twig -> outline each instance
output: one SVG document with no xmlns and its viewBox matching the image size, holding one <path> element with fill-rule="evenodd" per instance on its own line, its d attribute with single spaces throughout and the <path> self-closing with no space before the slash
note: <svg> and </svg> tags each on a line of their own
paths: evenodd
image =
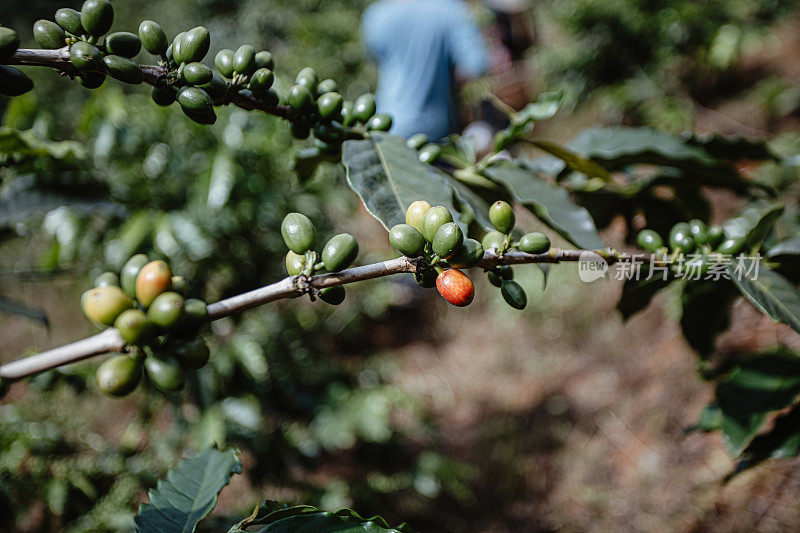
<svg viewBox="0 0 800 533">
<path fill-rule="evenodd" d="M 0 64 L 13 65 L 49 67 L 59 70 L 69 76 L 75 76 L 80 74 L 70 61 L 69 56 L 69 48 L 65 47 L 53 50 L 43 49 L 19 49 L 9 58 L 0 62 Z M 259 110 L 286 120 L 292 121 L 296 118 L 292 109 L 285 105 L 268 105 L 251 96 L 229 89 L 226 101 L 246 110 Z M 143 73 L 143 82 L 153 86 L 164 86 L 169 72 L 167 67 L 159 65 L 140 65 Z"/>
<path fill-rule="evenodd" d="M 392 260 L 348 269 L 340 272 L 324 274 L 312 277 L 298 276 L 286 278 L 278 282 L 208 305 L 209 319 L 216 320 L 281 299 L 295 298 L 312 291 L 401 273 L 414 273 L 425 263 L 420 259 L 401 257 Z M 126 345 L 116 329 L 110 328 L 100 333 L 88 338 L 15 361 L 0 366 L 0 377 L 16 380 L 68 364 L 78 362 L 91 357 L 111 352 L 121 352 Z M 486 252 L 478 267 L 488 270 L 501 264 L 512 265 L 536 263 L 555 263 L 579 261 L 585 250 L 562 250 L 553 248 L 548 253 L 535 255 L 518 252 L 510 252 L 500 256 L 492 251 Z M 593 251 L 610 263 L 638 260 L 639 256 L 621 255 L 609 250 Z"/>
</svg>

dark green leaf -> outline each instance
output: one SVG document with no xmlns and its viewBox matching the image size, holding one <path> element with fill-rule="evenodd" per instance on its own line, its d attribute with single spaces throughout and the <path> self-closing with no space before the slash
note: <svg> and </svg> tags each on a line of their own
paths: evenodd
<svg viewBox="0 0 800 533">
<path fill-rule="evenodd" d="M 738 216 L 727 221 L 724 226 L 726 234 L 731 237 L 738 237 L 743 236 L 747 239 L 742 251 L 744 253 L 749 252 L 753 254 L 757 252 L 760 246 L 784 211 L 784 206 L 780 204 L 776 204 L 761 208 L 753 206 L 746 209 Z"/>
<path fill-rule="evenodd" d="M 766 254 L 767 258 L 779 261 L 783 258 L 794 257 L 800 256 L 800 237 L 795 237 L 780 242 L 768 250 Z"/>
<path fill-rule="evenodd" d="M 6 298 L 0 295 L 0 312 L 23 316 L 42 323 L 48 330 L 50 325 L 47 315 L 42 309 L 35 307 Z"/>
<path fill-rule="evenodd" d="M 557 143 L 540 140 L 530 142 L 535 146 L 556 157 L 562 161 L 570 168 L 591 178 L 596 177 L 609 180 L 611 176 L 605 168 L 597 163 Z"/>
<path fill-rule="evenodd" d="M 216 504 L 218 492 L 230 482 L 231 475 L 243 471 L 235 450 L 231 449 L 221 452 L 213 448 L 193 458 L 182 461 L 178 466 L 168 472 L 166 480 L 159 480 L 156 489 L 149 491 L 149 503 L 142 503 L 134 520 L 137 531 L 143 533 L 193 532 L 198 522 L 210 513 Z"/>
<path fill-rule="evenodd" d="M 769 431 L 755 437 L 741 454 L 742 458 L 737 465 L 736 470 L 728 476 L 727 480 L 744 471 L 770 458 L 778 458 L 795 457 L 800 455 L 800 406 L 796 405 L 789 412 L 776 418 L 773 426 Z"/>
<path fill-rule="evenodd" d="M 722 413 L 720 425 L 727 446 L 732 455 L 739 456 L 758 433 L 770 412 L 781 409 L 792 403 L 800 391 L 800 358 L 794 353 L 784 348 L 779 348 L 757 356 L 736 367 L 723 381 L 718 384 L 716 392 L 717 403 Z"/>
<path fill-rule="evenodd" d="M 758 272 L 745 273 L 736 271 L 736 264 L 728 265 L 728 272 L 731 279 L 742 294 L 758 309 L 778 322 L 786 324 L 796 331 L 800 333 L 800 291 L 784 277 L 762 264 L 759 265 Z"/>
<path fill-rule="evenodd" d="M 442 205 L 449 208 L 458 222 L 458 214 L 453 201 L 453 189 L 448 176 L 434 167 L 420 162 L 415 151 L 407 147 L 403 139 L 389 135 L 372 133 L 367 140 L 353 140 L 345 142 L 343 148 L 343 161 L 347 169 L 347 181 L 351 188 L 358 194 L 367 210 L 388 229 L 405 221 L 405 212 L 409 204 L 417 200 L 425 200 L 434 205 Z"/>
<path fill-rule="evenodd" d="M 729 309 L 737 294 L 732 284 L 723 278 L 716 281 L 688 281 L 684 286 L 681 297 L 682 310 L 681 325 L 683 333 L 688 342 L 699 354 L 704 359 L 713 353 L 715 338 L 729 326 Z"/>
<path fill-rule="evenodd" d="M 229 533 L 239 533 L 254 526 L 266 526 L 256 531 L 260 533 L 293 533 L 302 531 L 326 533 L 374 533 L 387 532 L 405 533 L 409 531 L 408 526 L 404 524 L 395 528 L 390 527 L 382 517 L 364 518 L 354 511 L 349 509 L 343 509 L 336 512 L 329 512 L 307 505 L 289 506 L 272 501 L 265 501 L 256 508 L 252 515 L 230 529 Z"/>
<path fill-rule="evenodd" d="M 645 263 L 641 269 L 639 279 L 631 278 L 625 281 L 620 299 L 617 305 L 617 309 L 621 312 L 625 320 L 647 307 L 656 293 L 670 284 L 671 280 L 664 280 L 663 274 L 659 273 L 655 273 L 650 279 L 646 279 L 649 275 L 649 268 Z"/>
<path fill-rule="evenodd" d="M 493 180 L 506 186 L 515 199 L 526 206 L 541 220 L 571 242 L 585 249 L 596 249 L 604 247 L 591 217 L 586 209 L 574 203 L 565 189 L 541 179 L 536 173 L 521 166 L 520 162 L 502 163 L 490 166 L 484 170 L 485 174 Z"/>
<path fill-rule="evenodd" d="M 778 158 L 772 152 L 765 140 L 751 140 L 737 135 L 703 134 L 694 133 L 690 137 L 686 138 L 686 142 L 691 145 L 703 148 L 708 154 L 715 158 L 720 159 L 736 161 L 743 159 L 758 160 L 773 160 Z"/>
</svg>

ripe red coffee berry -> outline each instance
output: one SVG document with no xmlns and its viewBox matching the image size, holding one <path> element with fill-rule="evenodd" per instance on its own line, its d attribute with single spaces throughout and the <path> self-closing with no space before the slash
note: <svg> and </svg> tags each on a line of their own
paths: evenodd
<svg viewBox="0 0 800 533">
<path fill-rule="evenodd" d="M 436 283 L 437 290 L 450 304 L 460 307 L 464 307 L 468 305 L 473 301 L 475 293 L 475 288 L 471 279 L 460 271 L 456 269 L 449 269 L 442 272 L 437 276 Z"/>
</svg>

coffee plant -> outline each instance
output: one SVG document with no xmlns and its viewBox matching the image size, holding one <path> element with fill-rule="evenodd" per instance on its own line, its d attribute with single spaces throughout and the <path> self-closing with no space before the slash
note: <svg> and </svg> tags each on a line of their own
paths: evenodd
<svg viewBox="0 0 800 533">
<path fill-rule="evenodd" d="M 94 373 L 98 389 L 115 397 L 131 394 L 139 385 L 154 397 L 181 390 L 209 406 L 207 424 L 254 449 L 261 443 L 258 431 L 241 420 L 257 419 L 264 408 L 256 397 L 210 402 L 209 380 L 222 398 L 236 394 L 246 373 L 248 389 L 267 395 L 262 342 L 287 343 L 280 321 L 300 320 L 286 312 L 269 315 L 276 327 L 239 315 L 246 310 L 280 300 L 305 296 L 336 306 L 346 300 L 345 285 L 391 275 L 409 275 L 421 288 L 434 288 L 453 306 L 466 307 L 480 296 L 466 270 L 483 271 L 513 309 L 526 308 L 527 292 L 514 278 L 514 266 L 530 264 L 545 270 L 567 262 L 590 263 L 645 275 L 627 276 L 617 308 L 626 319 L 641 310 L 663 289 L 679 294 L 682 333 L 700 358 L 699 373 L 715 387 L 715 400 L 699 415 L 698 431 L 721 431 L 740 472 L 768 458 L 800 455 L 797 427 L 800 374 L 799 356 L 783 345 L 754 355 L 720 353 L 714 341 L 728 327 L 732 303 L 742 295 L 760 312 L 800 333 L 800 249 L 796 151 L 765 142 L 712 135 L 673 135 L 646 128 L 617 127 L 586 130 L 566 145 L 531 137 L 537 122 L 555 117 L 564 99 L 563 92 L 545 92 L 519 112 L 503 107 L 509 125 L 495 135 L 491 152 L 479 156 L 472 140 L 456 135 L 432 142 L 423 133 L 404 140 L 391 135 L 392 117 L 379 112 L 370 92 L 346 98 L 335 79 L 320 79 L 314 68 L 306 66 L 287 80 L 277 75 L 273 54 L 246 43 L 229 43 L 209 61 L 210 32 L 201 25 L 169 36 L 157 21 L 142 20 L 136 33 L 114 30 L 114 9 L 107 0 L 87 0 L 79 9 L 59 8 L 51 20 L 38 20 L 31 31 L 41 49 L 21 49 L 18 31 L 0 27 L 0 94 L 16 98 L 35 89 L 27 69 L 48 68 L 92 91 L 113 83 L 148 86 L 154 106 L 176 106 L 198 127 L 173 146 L 139 146 L 133 140 L 111 153 L 96 142 L 91 165 L 79 143 L 45 141 L 33 130 L 2 128 L 0 163 L 5 208 L 46 188 L 51 206 L 67 206 L 48 215 L 54 245 L 45 262 L 50 268 L 75 261 L 84 243 L 103 243 L 106 268 L 78 302 L 86 317 L 104 330 L 96 336 L 0 365 L 0 387 L 94 356 L 110 354 Z M 353 267 L 361 251 L 354 235 L 317 230 L 321 208 L 304 209 L 298 198 L 264 194 L 261 176 L 243 185 L 232 180 L 234 152 L 266 175 L 282 166 L 261 156 L 242 139 L 264 133 L 292 157 L 291 167 L 299 183 L 307 185 L 330 164 L 345 166 L 347 186 L 387 232 L 387 244 L 401 257 Z M 152 493 L 134 520 L 138 531 L 190 531 L 213 509 L 218 493 L 242 467 L 234 452 L 211 450 L 180 464 Z M 203 135 L 224 108 L 235 108 L 226 127 L 226 145 L 216 153 L 202 208 L 182 203 L 194 193 L 185 183 L 160 183 L 156 193 L 135 182 L 104 182 L 100 175 L 140 158 L 154 177 L 170 171 L 164 150 L 213 150 L 218 142 Z M 289 507 L 267 501 L 229 530 L 292 531 L 304 527 L 320 531 L 407 531 L 347 510 L 332 514 L 310 506 Z M 241 344 L 219 350 L 210 323 L 236 317 Z M 246 111 L 258 111 L 288 122 L 292 143 L 281 130 L 249 131 Z M 597 230 L 624 221 L 627 252 L 605 246 Z M 736 197 L 741 208 L 731 213 L 717 213 L 707 192 L 723 191 Z M 295 401 L 305 393 L 277 375 L 269 394 Z M 116 98 L 141 99 L 141 95 L 105 92 L 89 105 L 101 108 Z M 537 219 L 548 233 L 518 229 L 517 214 Z M 128 130 L 165 127 L 141 109 L 142 122 L 123 126 Z M 548 154 L 533 160 L 511 156 L 525 144 Z M 239 429 L 228 430 L 227 402 L 241 412 Z M 118 122 L 100 126 L 107 138 L 125 137 Z M 231 270 L 217 266 L 223 252 L 242 261 Z M 284 268 L 289 277 L 258 288 L 265 273 L 277 277 Z M 174 212 L 161 218 L 147 209 L 155 203 Z M 292 361 L 282 361 L 284 376 L 296 371 Z M 17 304 L 12 310 L 38 318 L 31 310 Z"/>
</svg>

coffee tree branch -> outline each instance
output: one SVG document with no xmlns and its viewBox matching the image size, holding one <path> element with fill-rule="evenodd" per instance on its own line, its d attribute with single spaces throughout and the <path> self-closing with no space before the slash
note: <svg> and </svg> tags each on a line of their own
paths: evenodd
<svg viewBox="0 0 800 533">
<path fill-rule="evenodd" d="M 209 320 L 216 320 L 281 299 L 294 298 L 325 288 L 358 282 L 401 273 L 414 273 L 423 264 L 420 259 L 400 258 L 311 277 L 299 276 L 289 277 L 275 283 L 208 305 Z M 23 378 L 61 366 L 81 361 L 105 353 L 123 351 L 125 343 L 116 329 L 110 328 L 94 336 L 15 361 L 0 366 L 0 377 L 15 380 Z M 584 250 L 562 250 L 554 248 L 547 253 L 534 255 L 520 252 L 509 252 L 500 256 L 492 251 L 486 252 L 477 267 L 487 270 L 502 264 L 511 265 L 541 263 L 550 264 L 579 261 Z M 610 250 L 604 251 L 593 251 L 610 264 L 635 260 L 641 256 L 618 254 Z"/>
</svg>

